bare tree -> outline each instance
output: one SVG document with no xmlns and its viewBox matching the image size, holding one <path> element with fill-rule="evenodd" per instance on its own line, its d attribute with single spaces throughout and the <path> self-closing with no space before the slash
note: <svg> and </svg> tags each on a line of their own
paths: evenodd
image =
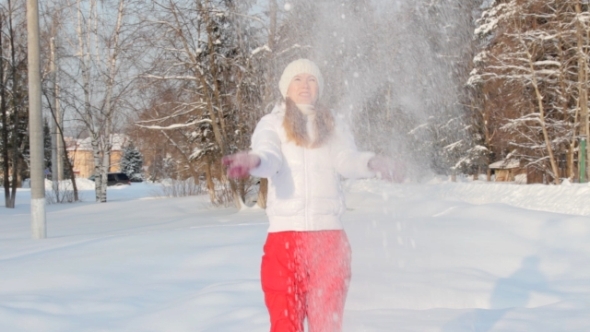
<svg viewBox="0 0 590 332">
<path fill-rule="evenodd" d="M 130 23 L 129 14 L 135 2 L 128 0 L 109 1 L 83 0 L 66 0 L 69 8 L 69 24 L 75 27 L 75 34 L 69 34 L 65 40 L 72 52 L 62 60 L 62 73 L 66 82 L 61 90 L 62 96 L 61 100 L 64 106 L 74 111 L 76 120 L 82 123 L 86 133 L 90 138 L 93 153 L 96 190 L 96 202 L 107 202 L 107 174 L 109 170 L 113 136 L 121 127 L 119 121 L 127 103 L 132 103 L 130 93 L 133 81 L 133 57 L 140 53 L 131 54 L 134 42 L 133 37 L 140 27 Z"/>
<path fill-rule="evenodd" d="M 139 125 L 158 132 L 178 154 L 179 160 L 198 182 L 199 173 L 205 174 L 211 200 L 219 203 L 232 201 L 241 207 L 249 182 L 228 180 L 220 162 L 222 156 L 248 147 L 249 135 L 256 120 L 256 111 L 261 103 L 259 90 L 256 84 L 259 80 L 254 61 L 257 33 L 252 23 L 262 24 L 259 18 L 248 13 L 249 4 L 230 1 L 213 1 L 207 0 L 188 2 L 167 0 L 151 2 L 155 9 L 148 17 L 152 34 L 149 40 L 157 55 L 153 57 L 154 65 L 144 77 L 149 83 L 166 82 L 167 90 L 174 91 L 175 100 L 160 101 L 170 112 L 140 121 Z M 227 195 L 217 196 L 215 181 L 227 187 Z"/>
<path fill-rule="evenodd" d="M 78 201 L 78 191 L 73 166 L 68 156 L 64 133 L 64 114 L 61 102 L 60 81 L 60 58 L 65 57 L 68 51 L 64 46 L 64 20 L 67 8 L 67 3 L 61 0 L 45 1 L 41 7 L 41 34 L 42 66 L 42 87 L 44 106 L 48 111 L 48 116 L 51 126 L 51 171 L 54 197 L 57 202 Z M 60 181 L 64 180 L 64 174 L 68 174 L 72 188 L 60 188 Z"/>
</svg>

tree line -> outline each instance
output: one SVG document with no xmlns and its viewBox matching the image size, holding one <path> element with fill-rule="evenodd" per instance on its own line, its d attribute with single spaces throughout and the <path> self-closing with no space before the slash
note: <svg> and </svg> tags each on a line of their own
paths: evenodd
<svg viewBox="0 0 590 332">
<path fill-rule="evenodd" d="M 550 182 L 578 178 L 580 136 L 588 136 L 587 107 L 587 60 L 589 36 L 588 5 L 580 0 L 401 1 L 267 0 L 149 0 L 49 0 L 41 2 L 41 16 L 44 102 L 59 157 L 47 163 L 63 161 L 72 176 L 64 136 L 91 138 L 97 201 L 107 202 L 106 179 L 112 146 L 111 134 L 122 133 L 129 135 L 148 166 L 147 176 L 154 181 L 167 176 L 204 184 L 214 204 L 242 203 L 250 191 L 260 188 L 259 203 L 264 206 L 264 179 L 235 180 L 226 179 L 220 157 L 247 148 L 255 123 L 281 99 L 276 83 L 285 65 L 298 57 L 307 57 L 319 64 L 328 87 L 322 102 L 350 123 L 360 147 L 406 160 L 412 177 L 418 179 L 428 172 L 478 174 L 495 160 L 517 158 Z M 25 12 L 21 2 L 6 0 L 0 2 L 0 85 L 2 178 L 7 203 L 13 199 L 19 179 L 27 177 L 27 125 Z"/>
</svg>

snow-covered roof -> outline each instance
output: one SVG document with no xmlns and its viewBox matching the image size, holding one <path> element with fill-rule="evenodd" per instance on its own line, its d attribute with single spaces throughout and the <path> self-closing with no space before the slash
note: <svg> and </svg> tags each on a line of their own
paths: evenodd
<svg viewBox="0 0 590 332">
<path fill-rule="evenodd" d="M 89 137 L 82 139 L 74 139 L 70 138 L 66 140 L 68 146 L 67 151 L 92 151 L 91 138 Z M 127 145 L 129 141 L 129 136 L 122 134 L 111 134 L 110 138 L 112 146 L 111 151 L 119 151 L 123 149 Z"/>
<path fill-rule="evenodd" d="M 489 165 L 490 170 L 491 169 L 510 169 L 519 168 L 520 166 L 520 161 L 516 159 L 509 159 L 505 160 L 497 161 Z"/>
</svg>

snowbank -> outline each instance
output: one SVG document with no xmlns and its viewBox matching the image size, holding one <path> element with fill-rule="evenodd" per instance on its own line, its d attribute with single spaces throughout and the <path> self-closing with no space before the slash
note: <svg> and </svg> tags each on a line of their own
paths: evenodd
<svg viewBox="0 0 590 332">
<path fill-rule="evenodd" d="M 412 184 L 394 185 L 372 180 L 346 183 L 348 208 L 343 221 L 353 249 L 353 274 L 345 313 L 344 332 L 411 331 L 419 332 L 508 331 L 590 331 L 590 218 L 583 204 L 588 185 L 522 186 L 481 182 Z M 267 224 L 263 211 L 254 209 L 243 210 L 211 208 L 206 196 L 171 199 L 155 199 L 149 196 L 154 184 L 134 184 L 109 191 L 109 204 L 85 203 L 47 206 L 48 239 L 40 241 L 30 240 L 30 218 L 23 204 L 28 193 L 25 189 L 16 210 L 0 209 L 0 331 L 199 331 L 206 332 L 268 331 L 267 316 L 259 284 L 259 266 Z"/>
<path fill-rule="evenodd" d="M 426 192 L 434 199 L 443 199 L 460 201 L 478 205 L 500 203 L 522 208 L 533 210 L 590 216 L 590 183 L 576 184 L 565 182 L 561 185 L 551 185 L 535 184 L 525 185 L 510 183 L 479 181 L 451 182 L 433 178 L 428 184 L 410 185 L 399 187 L 393 187 L 383 183 L 374 183 L 374 181 L 357 181 L 353 184 L 356 190 L 373 192 L 380 194 L 386 193 L 393 195 L 406 197 L 414 195 L 422 195 Z"/>
</svg>

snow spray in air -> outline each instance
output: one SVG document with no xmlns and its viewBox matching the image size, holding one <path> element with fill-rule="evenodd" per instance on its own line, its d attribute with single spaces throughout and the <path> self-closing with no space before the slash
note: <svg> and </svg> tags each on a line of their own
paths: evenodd
<svg viewBox="0 0 590 332">
<path fill-rule="evenodd" d="M 434 171 L 445 173 L 458 162 L 460 153 L 452 149 L 466 148 L 470 143 L 465 132 L 466 125 L 464 118 L 466 109 L 461 100 L 470 64 L 474 14 L 478 7 L 477 0 L 467 6 L 458 0 L 435 1 L 427 0 L 407 0 L 391 1 L 379 0 L 335 1 L 318 0 L 314 1 L 293 1 L 284 3 L 285 13 L 297 23 L 292 33 L 301 48 L 298 55 L 313 58 L 321 68 L 326 84 L 326 93 L 322 100 L 352 125 L 359 147 L 404 160 L 409 165 L 410 177 L 420 179 Z"/>
</svg>

